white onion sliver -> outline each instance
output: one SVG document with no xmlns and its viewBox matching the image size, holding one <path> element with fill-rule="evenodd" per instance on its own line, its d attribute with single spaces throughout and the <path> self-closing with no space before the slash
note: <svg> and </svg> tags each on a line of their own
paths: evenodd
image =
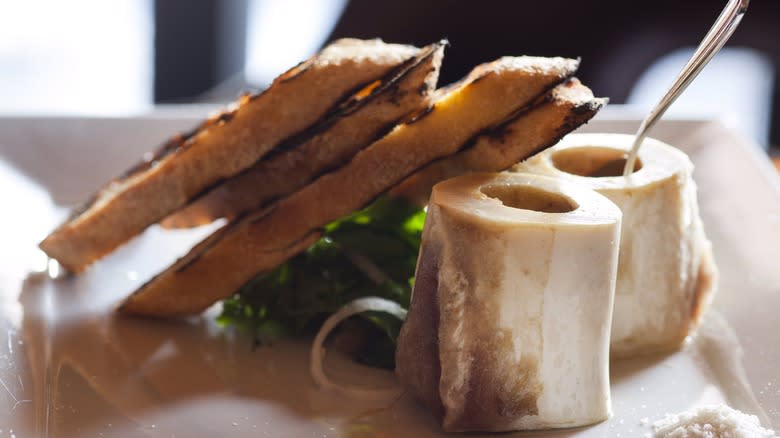
<svg viewBox="0 0 780 438">
<path fill-rule="evenodd" d="M 352 398 L 364 400 L 385 400 L 399 396 L 401 392 L 400 388 L 374 389 L 361 388 L 334 382 L 326 375 L 323 369 L 325 350 L 323 344 L 329 333 L 340 323 L 351 316 L 368 311 L 378 311 L 388 313 L 404 321 L 407 311 L 395 302 L 379 297 L 364 297 L 356 299 L 342 307 L 325 321 L 316 336 L 311 348 L 310 372 L 316 384 L 321 388 Z"/>
</svg>

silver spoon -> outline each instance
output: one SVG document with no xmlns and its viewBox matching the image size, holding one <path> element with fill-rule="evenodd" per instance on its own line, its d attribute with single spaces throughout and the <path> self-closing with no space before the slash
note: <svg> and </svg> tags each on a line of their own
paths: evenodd
<svg viewBox="0 0 780 438">
<path fill-rule="evenodd" d="M 730 0 L 700 44 L 692 57 L 681 71 L 669 90 L 642 122 L 636 134 L 632 148 L 625 165 L 623 175 L 628 176 L 633 172 L 638 150 L 649 131 L 663 115 L 668 108 L 696 77 L 712 58 L 723 46 L 733 33 L 747 9 L 750 0 Z"/>
</svg>

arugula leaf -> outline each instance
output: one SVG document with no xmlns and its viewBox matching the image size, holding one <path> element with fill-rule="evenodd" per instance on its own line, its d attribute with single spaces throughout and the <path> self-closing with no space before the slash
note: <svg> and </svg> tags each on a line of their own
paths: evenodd
<svg viewBox="0 0 780 438">
<path fill-rule="evenodd" d="M 387 196 L 379 199 L 366 208 L 326 225 L 323 237 L 304 252 L 271 271 L 259 275 L 223 302 L 223 310 L 216 320 L 224 326 L 233 326 L 252 335 L 258 342 L 268 342 L 283 336 L 299 336 L 314 333 L 328 316 L 352 300 L 365 296 L 377 296 L 393 300 L 408 309 L 426 211 L 404 200 Z M 354 356 L 358 361 L 374 366 L 393 368 L 395 344 L 401 324 L 395 317 L 379 312 L 367 312 L 359 316 L 360 324 L 344 325 L 361 332 L 362 341 Z"/>
</svg>

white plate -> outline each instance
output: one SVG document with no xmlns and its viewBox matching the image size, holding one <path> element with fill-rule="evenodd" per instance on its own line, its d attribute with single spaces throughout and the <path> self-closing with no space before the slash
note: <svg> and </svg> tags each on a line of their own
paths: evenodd
<svg viewBox="0 0 780 438">
<path fill-rule="evenodd" d="M 439 425 L 407 395 L 385 410 L 371 412 L 377 406 L 343 399 L 316 390 L 307 372 L 307 345 L 304 341 L 252 349 L 248 340 L 221 332 L 213 323 L 213 312 L 185 324 L 114 317 L 112 306 L 208 231 L 165 233 L 154 227 L 79 277 L 56 280 L 29 273 L 42 260 L 34 245 L 65 215 L 65 205 L 76 203 L 173 131 L 190 127 L 197 118 L 175 111 L 163 115 L 135 118 L 0 118 L 0 411 L 0 436 L 193 436 L 436 436 Z M 780 317 L 780 182 L 757 148 L 714 121 L 663 121 L 652 134 L 687 151 L 695 163 L 702 213 L 722 273 L 720 292 L 701 332 L 678 353 L 612 364 L 613 418 L 593 427 L 522 435 L 601 437 L 642 436 L 650 430 L 648 424 L 666 414 L 703 404 L 724 402 L 760 417 L 766 427 L 780 427 Z M 327 366 L 333 374 L 370 385 L 392 385 L 392 375 L 331 357 Z M 637 121 L 617 118 L 592 121 L 587 131 L 633 132 Z"/>
</svg>

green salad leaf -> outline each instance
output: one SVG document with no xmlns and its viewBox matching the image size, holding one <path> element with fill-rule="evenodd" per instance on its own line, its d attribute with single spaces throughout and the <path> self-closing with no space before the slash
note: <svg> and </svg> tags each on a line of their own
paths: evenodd
<svg viewBox="0 0 780 438">
<path fill-rule="evenodd" d="M 366 208 L 327 225 L 322 238 L 305 251 L 273 270 L 259 275 L 223 302 L 223 309 L 217 321 L 225 326 L 233 326 L 252 335 L 260 343 L 286 336 L 314 334 L 327 317 L 352 300 L 366 296 L 378 296 L 397 302 L 404 308 L 408 308 L 425 217 L 425 211 L 403 199 L 386 196 L 379 199 Z M 380 312 L 366 312 L 344 326 L 353 330 L 353 353 L 358 361 L 374 366 L 389 368 L 394 367 L 395 342 L 402 322 L 390 315 Z"/>
</svg>

